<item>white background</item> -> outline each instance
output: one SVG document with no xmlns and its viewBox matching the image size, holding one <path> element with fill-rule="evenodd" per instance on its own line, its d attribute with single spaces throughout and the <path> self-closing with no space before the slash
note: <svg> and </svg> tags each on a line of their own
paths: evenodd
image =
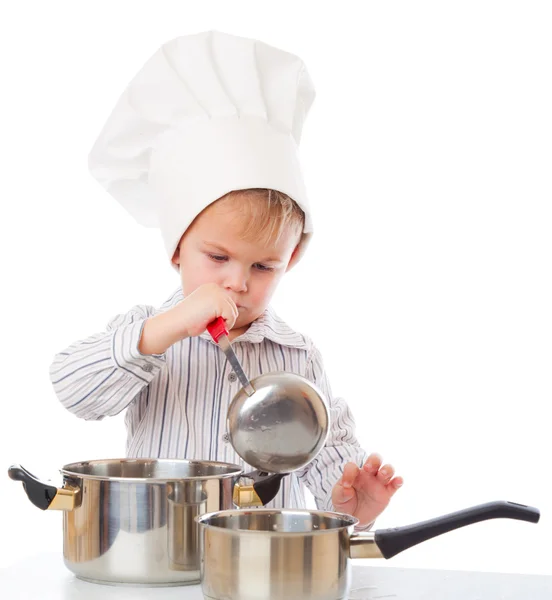
<svg viewBox="0 0 552 600">
<path fill-rule="evenodd" d="M 335 393 L 347 398 L 357 419 L 359 437 L 365 449 L 381 452 L 407 481 L 378 522 L 378 528 L 407 524 L 491 500 L 509 500 L 539 507 L 543 515 L 538 525 L 506 520 L 484 522 L 430 541 L 378 565 L 551 574 L 552 497 L 550 480 L 551 318 L 552 11 L 548 2 L 178 2 L 101 1 L 4 3 L 0 17 L 2 214 L 0 218 L 2 275 L 0 483 L 0 567 L 36 552 L 61 550 L 61 514 L 38 511 L 5 472 L 16 461 L 43 478 L 59 482 L 58 468 L 75 460 L 123 456 L 125 437 L 122 416 L 98 422 L 82 422 L 61 408 L 49 383 L 48 368 L 55 353 L 74 341 L 104 329 L 108 319 L 138 303 L 160 304 L 179 285 L 156 231 L 140 228 L 87 172 L 87 154 L 125 85 L 162 43 L 174 37 L 212 29 L 257 38 L 303 57 L 318 93 L 305 127 L 301 152 L 305 178 L 315 212 L 316 235 L 304 260 L 286 277 L 274 300 L 275 309 L 293 326 L 315 338 L 323 352 Z"/>
</svg>

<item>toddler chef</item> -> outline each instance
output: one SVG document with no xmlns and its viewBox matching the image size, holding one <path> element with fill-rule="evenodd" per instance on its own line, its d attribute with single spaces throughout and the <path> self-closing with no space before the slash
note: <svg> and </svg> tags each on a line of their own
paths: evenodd
<svg viewBox="0 0 552 600">
<path fill-rule="evenodd" d="M 162 45 L 126 87 L 89 154 L 89 167 L 94 177 L 141 225 L 160 228 L 168 259 L 181 278 L 177 290 L 159 307 L 137 305 L 110 320 L 105 331 L 74 343 L 56 355 L 49 370 L 53 387 L 63 406 L 79 418 L 97 420 L 125 411 L 128 457 L 181 458 L 230 462 L 248 468 L 232 448 L 225 431 L 226 412 L 240 385 L 222 353 L 205 328 L 216 317 L 224 317 L 236 353 L 250 379 L 271 371 L 292 371 L 309 379 L 322 391 L 330 406 L 331 431 L 324 447 L 311 464 L 283 479 L 281 490 L 268 507 L 305 507 L 304 485 L 312 492 L 320 509 L 343 512 L 358 517 L 360 529 L 370 527 L 403 482 L 378 454 L 367 455 L 356 440 L 354 419 L 345 400 L 333 396 L 320 353 L 311 339 L 288 326 L 275 312 L 269 302 L 283 275 L 299 262 L 313 232 L 312 217 L 297 153 L 303 126 L 316 93 L 306 68 L 299 57 L 256 40 L 212 31 L 177 38 Z"/>
</svg>

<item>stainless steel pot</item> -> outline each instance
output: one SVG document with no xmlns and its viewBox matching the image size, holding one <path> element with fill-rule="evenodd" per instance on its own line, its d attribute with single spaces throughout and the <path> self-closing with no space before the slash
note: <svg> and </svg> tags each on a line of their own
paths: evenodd
<svg viewBox="0 0 552 600">
<path fill-rule="evenodd" d="M 194 518 L 205 513 L 238 507 L 258 506 L 271 500 L 278 491 L 281 475 L 276 479 L 255 473 L 244 474 L 238 465 L 206 461 L 134 459 L 84 461 L 65 465 L 61 470 L 64 485 L 60 488 L 40 481 L 19 465 L 12 466 L 8 472 L 11 478 L 22 482 L 29 498 L 38 508 L 63 511 L 63 553 L 66 566 L 81 579 L 103 583 L 124 583 L 154 585 L 178 585 L 199 583 L 200 577 L 199 526 Z"/>
<path fill-rule="evenodd" d="M 301 510 L 289 510 L 221 511 L 200 516 L 202 551 L 201 575 L 204 598 L 211 600 L 341 600 L 346 598 L 351 585 L 351 558 L 389 558 L 410 547 L 446 532 L 481 521 L 494 518 L 506 518 L 538 522 L 541 513 L 536 509 L 509 502 L 492 502 L 406 527 L 355 533 L 356 518 L 336 513 Z"/>
</svg>

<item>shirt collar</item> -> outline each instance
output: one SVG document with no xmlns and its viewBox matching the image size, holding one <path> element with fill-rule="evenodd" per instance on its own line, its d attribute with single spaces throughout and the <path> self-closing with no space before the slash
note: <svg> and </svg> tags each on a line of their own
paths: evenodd
<svg viewBox="0 0 552 600">
<path fill-rule="evenodd" d="M 305 336 L 294 330 L 278 316 L 272 307 L 268 306 L 266 310 L 253 322 L 245 333 L 234 339 L 232 343 L 246 342 L 251 343 L 261 343 L 266 339 L 281 345 L 299 349 L 308 349 L 308 345 Z M 184 299 L 184 295 L 180 286 L 160 308 L 161 311 L 168 310 Z M 209 342 L 214 343 L 209 333 L 206 331 L 199 335 L 199 337 Z"/>
</svg>

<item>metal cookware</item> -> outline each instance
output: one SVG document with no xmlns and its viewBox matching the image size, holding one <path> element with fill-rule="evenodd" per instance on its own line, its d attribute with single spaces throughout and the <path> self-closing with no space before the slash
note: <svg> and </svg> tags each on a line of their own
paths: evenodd
<svg viewBox="0 0 552 600">
<path fill-rule="evenodd" d="M 341 600 L 346 598 L 351 585 L 351 558 L 389 558 L 419 543 L 460 527 L 493 518 L 509 518 L 537 523 L 541 514 L 537 509 L 509 502 L 491 502 L 409 526 L 365 532 L 354 533 L 355 518 L 337 513 L 302 510 L 276 510 L 258 509 L 254 511 L 221 511 L 196 518 L 201 527 L 202 557 L 201 568 L 202 590 L 207 600 Z"/>
<path fill-rule="evenodd" d="M 264 374 L 249 381 L 230 344 L 224 319 L 218 318 L 207 327 L 214 341 L 220 345 L 242 385 L 229 407 L 227 416 L 228 434 L 232 445 L 239 456 L 247 463 L 262 472 L 278 474 L 285 474 L 303 467 L 313 460 L 325 444 L 329 431 L 329 411 L 326 400 L 320 390 L 308 380 L 294 373 L 280 372 Z"/>
<path fill-rule="evenodd" d="M 155 459 L 117 459 L 87 461 L 68 464 L 61 469 L 64 484 L 61 488 L 42 482 L 19 465 L 12 466 L 8 472 L 11 478 L 22 482 L 29 498 L 38 508 L 63 511 L 63 552 L 66 566 L 81 579 L 104 583 L 125 583 L 155 585 L 178 585 L 198 583 L 200 562 L 199 527 L 195 519 L 199 515 L 224 509 L 255 506 L 270 501 L 277 492 L 280 483 L 254 473 L 245 474 L 238 465 L 217 462 Z M 252 477 L 253 485 L 242 479 Z"/>
<path fill-rule="evenodd" d="M 329 431 L 329 412 L 322 394 L 306 379 L 290 373 L 270 373 L 249 382 L 230 345 L 224 319 L 218 319 L 208 328 L 216 342 L 221 344 L 244 387 L 233 400 L 227 416 L 230 441 L 239 455 L 257 470 L 245 474 L 238 465 L 217 462 L 155 459 L 129 459 L 95 460 L 69 464 L 62 467 L 63 486 L 59 488 L 42 482 L 17 464 L 9 468 L 9 477 L 22 482 L 31 501 L 41 509 L 58 509 L 64 512 L 64 555 L 66 566 L 80 578 L 95 582 L 158 585 L 179 585 L 199 582 L 199 526 L 195 518 L 205 513 L 238 507 L 262 506 L 275 498 L 284 475 L 309 463 L 323 447 Z"/>
</svg>

